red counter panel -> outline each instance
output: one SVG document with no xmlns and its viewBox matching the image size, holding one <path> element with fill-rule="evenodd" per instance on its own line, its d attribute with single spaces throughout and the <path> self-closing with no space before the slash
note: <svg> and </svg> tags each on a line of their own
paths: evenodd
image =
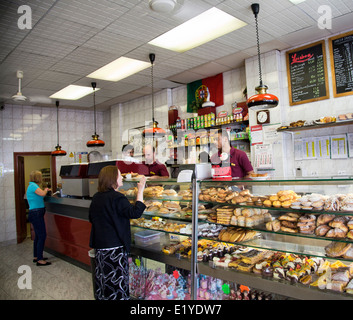
<svg viewBox="0 0 353 320">
<path fill-rule="evenodd" d="M 91 228 L 91 224 L 87 221 L 82 220 L 59 215 L 47 211 L 45 215 L 46 228 L 47 232 L 47 238 L 44 246 L 61 254 L 88 265 L 90 265 L 90 259 L 87 252 L 91 249 L 89 246 L 89 240 Z"/>
</svg>

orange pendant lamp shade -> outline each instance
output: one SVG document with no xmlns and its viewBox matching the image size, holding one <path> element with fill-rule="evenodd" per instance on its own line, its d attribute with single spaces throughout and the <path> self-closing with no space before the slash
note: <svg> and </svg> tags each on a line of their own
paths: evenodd
<svg viewBox="0 0 353 320">
<path fill-rule="evenodd" d="M 59 101 L 56 101 L 57 113 L 57 146 L 56 146 L 54 151 L 51 152 L 51 155 L 54 156 L 65 156 L 67 154 L 66 151 L 62 150 L 60 145 L 59 144 L 59 119 L 58 115 Z"/>
<path fill-rule="evenodd" d="M 99 135 L 95 134 L 93 136 L 92 134 L 92 139 L 87 142 L 86 145 L 88 147 L 102 147 L 106 144 L 105 143 L 103 140 L 99 139 Z"/>
<path fill-rule="evenodd" d="M 88 147 L 102 147 L 106 144 L 105 143 L 103 140 L 99 139 L 99 135 L 96 132 L 96 113 L 95 98 L 95 94 L 96 82 L 91 82 L 91 85 L 93 89 L 94 115 L 94 124 L 95 132 L 92 136 L 92 139 L 87 142 L 86 145 Z"/>
<path fill-rule="evenodd" d="M 55 150 L 51 152 L 51 155 L 54 156 L 65 156 L 67 154 L 66 151 L 62 150 L 60 145 L 57 145 L 55 148 Z"/>
<path fill-rule="evenodd" d="M 258 61 L 260 84 L 259 86 L 255 88 L 258 94 L 253 95 L 247 100 L 247 104 L 249 108 L 272 108 L 277 106 L 279 101 L 276 96 L 267 92 L 268 87 L 262 83 L 262 77 L 261 65 L 260 52 L 259 37 L 258 22 L 257 17 L 260 8 L 258 3 L 252 3 L 251 8 L 255 17 L 256 29 Z"/>
<path fill-rule="evenodd" d="M 158 136 L 162 136 L 166 134 L 165 130 L 162 130 L 164 129 L 158 127 L 158 123 L 157 121 L 153 121 L 153 126 L 151 128 L 147 128 L 143 131 L 143 135 L 146 136 L 153 136 L 151 135 Z"/>
<path fill-rule="evenodd" d="M 268 87 L 265 85 L 261 85 L 255 88 L 256 92 L 258 93 L 250 97 L 247 101 L 248 108 L 261 106 L 266 107 L 275 107 L 277 106 L 279 101 L 277 97 L 277 96 L 274 95 L 266 92 Z"/>
</svg>

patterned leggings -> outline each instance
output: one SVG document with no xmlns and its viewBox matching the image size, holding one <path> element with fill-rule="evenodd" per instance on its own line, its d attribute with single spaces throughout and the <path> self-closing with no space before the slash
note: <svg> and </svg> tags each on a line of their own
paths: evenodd
<svg viewBox="0 0 353 320">
<path fill-rule="evenodd" d="M 95 275 L 95 282 L 96 286 L 95 293 L 95 298 L 98 300 L 129 300 L 129 272 L 128 255 L 123 247 L 115 247 L 117 248 L 101 249 L 95 249 L 95 258 L 96 262 Z"/>
</svg>

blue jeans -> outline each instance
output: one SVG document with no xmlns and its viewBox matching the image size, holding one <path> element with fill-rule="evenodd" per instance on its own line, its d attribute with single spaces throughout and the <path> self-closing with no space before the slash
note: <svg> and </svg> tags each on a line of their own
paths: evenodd
<svg viewBox="0 0 353 320">
<path fill-rule="evenodd" d="M 29 210 L 28 217 L 29 222 L 32 224 L 35 232 L 35 236 L 33 248 L 33 256 L 37 258 L 37 261 L 42 260 L 43 260 L 43 255 L 44 245 L 46 238 L 46 230 L 44 218 L 45 210 L 45 208 L 37 208 L 39 209 L 35 209 Z"/>
</svg>

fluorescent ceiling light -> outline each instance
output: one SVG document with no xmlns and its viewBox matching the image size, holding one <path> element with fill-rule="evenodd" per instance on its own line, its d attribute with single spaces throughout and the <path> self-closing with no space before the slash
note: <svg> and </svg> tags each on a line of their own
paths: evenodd
<svg viewBox="0 0 353 320">
<path fill-rule="evenodd" d="M 86 77 L 92 78 L 111 81 L 118 81 L 149 67 L 150 63 L 138 60 L 125 57 L 121 57 L 95 71 Z"/>
<path fill-rule="evenodd" d="M 298 4 L 303 2 L 307 0 L 288 0 L 294 4 Z"/>
<path fill-rule="evenodd" d="M 215 39 L 219 37 L 242 27 L 246 25 L 246 23 L 214 7 L 191 19 L 171 30 L 165 33 L 149 42 L 150 44 L 178 52 L 184 52 L 191 49 Z"/>
<path fill-rule="evenodd" d="M 92 87 L 81 86 L 75 85 L 70 85 L 66 87 L 50 96 L 50 98 L 56 99 L 73 100 L 77 100 L 91 93 L 93 93 L 93 91 Z M 97 87 L 95 91 L 99 90 Z"/>
</svg>

